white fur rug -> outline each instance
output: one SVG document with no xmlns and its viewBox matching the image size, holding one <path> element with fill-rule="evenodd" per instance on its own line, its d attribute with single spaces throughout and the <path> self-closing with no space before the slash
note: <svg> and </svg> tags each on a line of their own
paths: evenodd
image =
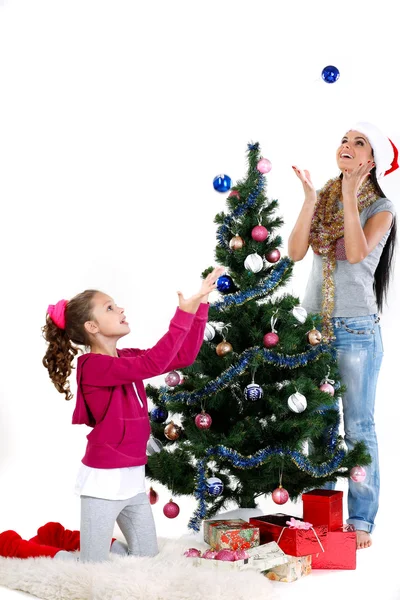
<svg viewBox="0 0 400 600">
<path fill-rule="evenodd" d="M 200 549 L 208 547 L 203 543 L 188 543 L 188 538 L 175 540 L 159 540 L 160 553 L 154 558 L 124 558 L 113 556 L 109 562 L 100 564 L 83 564 L 46 558 L 17 559 L 0 558 L 0 585 L 13 589 L 27 592 L 43 600 L 202 600 L 206 599 L 233 600 L 276 600 L 278 596 L 269 580 L 257 572 L 216 572 L 193 566 L 183 553 L 190 545 Z"/>
</svg>

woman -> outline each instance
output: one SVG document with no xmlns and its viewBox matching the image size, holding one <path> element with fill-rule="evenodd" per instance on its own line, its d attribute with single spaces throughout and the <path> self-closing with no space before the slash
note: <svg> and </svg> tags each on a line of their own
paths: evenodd
<svg viewBox="0 0 400 600">
<path fill-rule="evenodd" d="M 322 338 L 336 346 L 341 380 L 348 390 L 343 395 L 343 413 L 346 445 L 350 451 L 357 441 L 364 441 L 373 461 L 366 469 L 366 479 L 361 483 L 349 482 L 348 506 L 349 516 L 348 523 L 353 524 L 357 532 L 357 548 L 365 548 L 371 545 L 371 539 L 379 498 L 379 473 L 378 452 L 374 420 L 374 406 L 377 380 L 383 356 L 383 349 L 378 315 L 387 294 L 396 236 L 396 222 L 394 205 L 385 196 L 378 183 L 381 178 L 398 168 L 398 151 L 391 141 L 371 123 L 358 123 L 345 134 L 336 153 L 337 164 L 341 172 L 340 176 L 329 181 L 317 194 L 308 171 L 292 167 L 302 183 L 305 194 L 304 204 L 289 239 L 288 254 L 295 261 L 303 260 L 310 244 L 314 252 L 313 263 L 302 306 L 309 312 L 322 314 Z"/>
</svg>

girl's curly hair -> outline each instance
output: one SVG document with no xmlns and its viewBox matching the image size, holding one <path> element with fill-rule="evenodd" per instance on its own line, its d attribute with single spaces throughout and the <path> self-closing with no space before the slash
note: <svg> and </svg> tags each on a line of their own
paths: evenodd
<svg viewBox="0 0 400 600">
<path fill-rule="evenodd" d="M 68 380 L 73 368 L 73 361 L 79 350 L 79 346 L 84 346 L 86 347 L 90 345 L 89 337 L 84 326 L 85 322 L 92 320 L 93 298 L 99 292 L 96 290 L 87 290 L 73 297 L 66 306 L 65 316 L 66 322 L 65 330 L 60 329 L 47 314 L 45 326 L 42 328 L 43 336 L 48 344 L 45 355 L 42 361 L 43 365 L 48 369 L 49 376 L 58 391 L 64 394 L 66 400 L 72 399 L 73 395 L 70 390 L 70 385 Z"/>
</svg>

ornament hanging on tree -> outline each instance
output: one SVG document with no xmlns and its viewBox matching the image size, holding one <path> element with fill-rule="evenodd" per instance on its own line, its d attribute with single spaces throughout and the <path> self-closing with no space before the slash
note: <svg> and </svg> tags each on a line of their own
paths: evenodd
<svg viewBox="0 0 400 600">
<path fill-rule="evenodd" d="M 279 485 L 279 487 L 275 489 L 272 493 L 272 499 L 276 504 L 281 505 L 285 504 L 288 500 L 289 498 L 289 494 L 286 489 L 281 486 L 283 485 Z"/>
<path fill-rule="evenodd" d="M 332 396 L 334 396 L 335 392 L 335 388 L 333 387 L 335 383 L 335 381 L 331 379 L 329 379 L 330 372 L 330 368 L 328 365 L 328 372 L 324 379 L 321 381 L 319 389 L 324 392 L 328 393 Z"/>
<path fill-rule="evenodd" d="M 307 335 L 309 344 L 315 346 L 321 343 L 322 339 L 321 331 L 320 333 L 317 329 L 313 329 L 309 331 Z"/>
<path fill-rule="evenodd" d="M 168 417 L 168 411 L 163 407 L 156 407 L 151 410 L 151 420 L 156 423 L 161 423 L 165 422 Z"/>
<path fill-rule="evenodd" d="M 224 293 L 228 293 L 232 291 L 234 287 L 233 281 L 231 277 L 227 275 L 221 275 L 217 280 L 216 284 L 218 291 Z"/>
<path fill-rule="evenodd" d="M 152 455 L 160 452 L 163 450 L 163 446 L 162 442 L 161 442 L 152 435 L 150 435 L 150 437 L 147 443 L 146 451 L 147 455 L 151 456 Z"/>
<path fill-rule="evenodd" d="M 261 386 L 254 382 L 254 379 L 251 384 L 247 385 L 244 391 L 244 395 L 245 399 L 251 401 L 255 401 L 260 400 L 263 396 L 263 390 Z"/>
<path fill-rule="evenodd" d="M 163 512 L 166 517 L 171 519 L 175 518 L 179 515 L 180 509 L 178 505 L 172 499 L 163 507 Z"/>
<path fill-rule="evenodd" d="M 230 249 L 234 251 L 236 250 L 240 250 L 242 249 L 244 245 L 244 241 L 240 236 L 236 234 L 230 241 L 229 244 Z"/>
<path fill-rule="evenodd" d="M 197 428 L 201 430 L 208 429 L 210 428 L 212 423 L 212 419 L 210 415 L 203 410 L 202 411 L 202 412 L 195 417 L 195 424 Z"/>
<path fill-rule="evenodd" d="M 261 271 L 263 267 L 263 260 L 261 256 L 256 253 L 251 253 L 253 254 L 248 255 L 244 262 L 244 265 L 247 270 L 253 272 L 253 273 L 257 273 Z"/>
<path fill-rule="evenodd" d="M 179 373 L 175 371 L 170 371 L 165 378 L 165 382 L 169 387 L 173 387 L 179 384 L 181 379 L 181 377 Z"/>
<path fill-rule="evenodd" d="M 258 242 L 262 242 L 266 240 L 269 234 L 268 230 L 263 226 L 259 223 L 259 225 L 255 226 L 251 232 L 252 239 Z"/>
<path fill-rule="evenodd" d="M 212 496 L 218 496 L 222 494 L 224 487 L 223 483 L 220 478 L 215 477 L 211 477 L 206 480 L 206 482 L 207 492 Z"/>
<path fill-rule="evenodd" d="M 236 190 L 232 190 L 229 195 L 228 198 L 235 197 L 238 199 L 240 199 L 240 195 L 238 191 Z"/>
<path fill-rule="evenodd" d="M 279 337 L 275 328 L 276 323 L 277 321 L 277 317 L 275 316 L 279 310 L 275 310 L 271 319 L 271 327 L 272 331 L 264 335 L 263 340 L 264 346 L 267 348 L 271 348 L 275 346 L 279 343 Z"/>
<path fill-rule="evenodd" d="M 203 336 L 204 341 L 211 341 L 215 337 L 215 333 L 216 333 L 214 328 L 210 323 L 206 323 L 204 334 L 204 338 Z"/>
<path fill-rule="evenodd" d="M 366 477 L 366 473 L 365 469 L 361 466 L 356 466 L 351 469 L 350 473 L 350 477 L 354 482 L 359 483 L 363 482 L 364 481 Z"/>
<path fill-rule="evenodd" d="M 216 348 L 216 352 L 218 356 L 222 357 L 226 355 L 231 352 L 232 352 L 233 348 L 231 344 L 224 339 L 223 341 L 218 344 Z"/>
<path fill-rule="evenodd" d="M 220 174 L 215 177 L 213 181 L 213 186 L 215 190 L 221 193 L 228 192 L 231 187 L 231 179 L 228 175 L 224 174 Z"/>
<path fill-rule="evenodd" d="M 173 441 L 177 440 L 180 436 L 182 429 L 182 428 L 178 426 L 172 421 L 164 428 L 164 433 L 166 438 L 172 441 Z"/>
<path fill-rule="evenodd" d="M 271 171 L 272 166 L 271 162 L 267 159 L 266 158 L 262 158 L 258 161 L 257 165 L 257 169 L 260 173 L 265 174 Z"/>
<path fill-rule="evenodd" d="M 304 324 L 307 318 L 307 310 L 300 306 L 295 306 L 292 310 L 293 315 L 296 319 L 298 321 L 302 324 Z"/>
<path fill-rule="evenodd" d="M 158 493 L 151 487 L 148 493 L 148 497 L 150 502 L 150 504 L 154 505 L 158 501 L 159 497 Z"/>
<path fill-rule="evenodd" d="M 297 413 L 302 413 L 307 407 L 307 402 L 306 397 L 297 391 L 295 393 L 291 395 L 288 399 L 288 406 L 291 411 Z"/>
<path fill-rule="evenodd" d="M 281 257 L 280 251 L 278 249 L 274 249 L 268 253 L 265 254 L 265 259 L 270 263 L 275 263 L 279 261 Z"/>
</svg>

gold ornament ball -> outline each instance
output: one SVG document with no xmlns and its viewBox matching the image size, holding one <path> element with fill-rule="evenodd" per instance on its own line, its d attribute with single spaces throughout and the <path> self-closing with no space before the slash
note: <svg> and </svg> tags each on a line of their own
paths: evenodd
<svg viewBox="0 0 400 600">
<path fill-rule="evenodd" d="M 236 235 L 230 240 L 229 245 L 230 249 L 234 250 L 238 250 L 242 249 L 244 245 L 244 241 L 240 236 Z"/>
<path fill-rule="evenodd" d="M 233 350 L 232 346 L 229 342 L 223 341 L 218 344 L 216 348 L 216 352 L 219 357 L 224 356 Z"/>
<path fill-rule="evenodd" d="M 309 343 L 313 346 L 315 346 L 321 343 L 322 337 L 321 333 L 317 330 L 313 329 L 308 332 L 308 339 Z"/>
<path fill-rule="evenodd" d="M 175 425 L 173 421 L 171 421 L 164 429 L 164 433 L 166 438 L 172 441 L 174 441 L 179 438 L 181 429 L 179 426 Z"/>
</svg>

